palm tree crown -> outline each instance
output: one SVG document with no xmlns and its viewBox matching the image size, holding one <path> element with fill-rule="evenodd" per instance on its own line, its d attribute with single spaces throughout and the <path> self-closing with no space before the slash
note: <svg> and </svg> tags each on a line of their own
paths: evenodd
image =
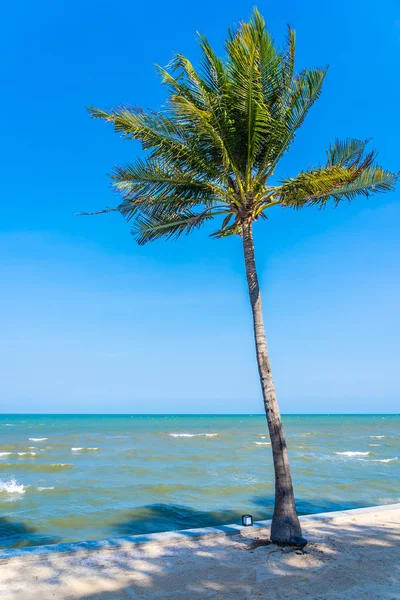
<svg viewBox="0 0 400 600">
<path fill-rule="evenodd" d="M 204 37 L 200 36 L 201 58 L 200 69 L 196 71 L 190 61 L 181 54 L 176 54 L 166 69 L 157 67 L 168 90 L 168 103 L 162 112 L 146 111 L 139 108 L 123 106 L 108 112 L 94 108 L 89 109 L 92 116 L 110 121 L 123 138 L 141 140 L 146 158 L 116 169 L 111 176 L 115 187 L 122 194 L 122 201 L 117 207 L 105 210 L 118 210 L 133 226 L 132 231 L 139 245 L 161 237 L 175 237 L 191 231 L 217 216 L 221 217 L 218 228 L 212 235 L 218 237 L 240 234 L 243 222 L 265 218 L 267 209 L 275 205 L 298 208 L 314 204 L 323 205 L 330 199 L 337 203 L 344 199 L 352 200 L 356 196 L 391 190 L 397 177 L 375 164 L 375 152 L 365 152 L 367 141 L 353 140 L 337 141 L 328 149 L 326 164 L 300 173 L 295 177 L 281 180 L 276 186 L 269 183 L 279 160 L 288 149 L 309 110 L 320 94 L 327 69 L 311 69 L 295 73 L 295 32 L 289 27 L 285 48 L 278 49 L 266 28 L 265 22 L 256 8 L 250 21 L 239 25 L 237 30 L 228 34 L 225 61 L 217 57 Z"/>
</svg>

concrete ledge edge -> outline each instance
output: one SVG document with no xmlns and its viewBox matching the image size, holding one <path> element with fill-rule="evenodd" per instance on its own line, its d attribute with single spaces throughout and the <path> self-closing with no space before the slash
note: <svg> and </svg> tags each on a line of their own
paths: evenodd
<svg viewBox="0 0 400 600">
<path fill-rule="evenodd" d="M 0 563 L 16 558 L 32 558 L 44 555 L 84 552 L 98 550 L 122 548 L 131 545 L 155 542 L 162 543 L 173 541 L 181 541 L 188 538 L 197 539 L 219 536 L 237 535 L 243 530 L 250 531 L 270 527 L 271 520 L 253 522 L 253 527 L 246 527 L 235 524 L 224 525 L 212 527 L 179 530 L 147 534 L 142 534 L 99 540 L 95 540 L 18 548 L 0 550 Z M 388 512 L 400 509 L 400 503 L 387 505 L 382 505 L 362 508 L 300 516 L 301 523 L 334 520 L 362 514 Z"/>
</svg>

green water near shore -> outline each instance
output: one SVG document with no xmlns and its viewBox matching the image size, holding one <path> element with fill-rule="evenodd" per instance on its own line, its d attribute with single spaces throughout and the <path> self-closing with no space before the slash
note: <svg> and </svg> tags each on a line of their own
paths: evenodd
<svg viewBox="0 0 400 600">
<path fill-rule="evenodd" d="M 146 532 L 161 531 L 239 521 L 240 514 L 251 512 L 256 518 L 271 518 L 273 502 L 273 470 L 266 422 L 264 416 L 166 415 L 117 416 L 47 415 L 0 415 L 0 548 L 102 538 Z M 302 514 L 400 502 L 400 415 L 395 415 L 291 415 L 283 418 L 288 443 L 298 510 Z"/>
</svg>

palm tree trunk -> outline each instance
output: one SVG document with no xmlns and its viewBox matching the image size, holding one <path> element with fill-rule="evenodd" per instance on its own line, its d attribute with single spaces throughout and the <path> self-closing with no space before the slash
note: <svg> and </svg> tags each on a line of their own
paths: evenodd
<svg viewBox="0 0 400 600">
<path fill-rule="evenodd" d="M 266 416 L 268 424 L 272 450 L 275 475 L 275 505 L 271 528 L 271 542 L 282 543 L 290 544 L 293 538 L 302 536 L 299 520 L 296 511 L 286 443 L 271 370 L 267 347 L 262 311 L 262 304 L 255 261 L 252 223 L 249 221 L 242 224 L 242 232 L 246 273 L 253 318 L 254 334 L 258 367 Z"/>
</svg>

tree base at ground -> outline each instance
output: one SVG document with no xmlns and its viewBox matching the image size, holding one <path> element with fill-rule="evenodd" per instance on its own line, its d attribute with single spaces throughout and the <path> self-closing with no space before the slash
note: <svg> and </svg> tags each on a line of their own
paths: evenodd
<svg viewBox="0 0 400 600">
<path fill-rule="evenodd" d="M 270 538 L 272 543 L 279 545 L 300 546 L 304 546 L 303 540 L 301 527 L 297 515 L 292 517 L 288 516 L 273 516 L 271 527 L 271 533 Z"/>
</svg>

